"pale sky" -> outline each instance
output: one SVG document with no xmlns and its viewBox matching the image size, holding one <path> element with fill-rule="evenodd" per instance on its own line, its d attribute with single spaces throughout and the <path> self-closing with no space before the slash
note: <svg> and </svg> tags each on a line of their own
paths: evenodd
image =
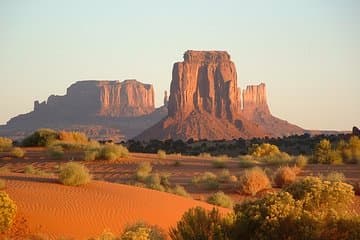
<svg viewBox="0 0 360 240">
<path fill-rule="evenodd" d="M 188 49 L 201 50 L 227 50 L 237 67 L 239 87 L 243 88 L 249 84 L 266 83 L 270 108 L 274 115 L 307 129 L 349 130 L 355 125 L 360 126 L 360 0 L 301 0 L 264 1 L 216 0 L 147 1 L 125 0 L 0 0 L 0 124 L 4 124 L 12 117 L 32 110 L 34 100 L 45 101 L 50 94 L 64 95 L 67 87 L 78 80 L 91 79 L 134 79 L 154 85 L 157 107 L 162 103 L 164 90 L 169 90 L 173 63 L 182 60 L 183 53 Z"/>
</svg>

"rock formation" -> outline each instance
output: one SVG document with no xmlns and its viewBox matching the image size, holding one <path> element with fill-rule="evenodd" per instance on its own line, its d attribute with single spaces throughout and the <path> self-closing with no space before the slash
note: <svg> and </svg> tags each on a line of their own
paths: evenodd
<svg viewBox="0 0 360 240">
<path fill-rule="evenodd" d="M 86 132 L 102 135 L 101 133 L 112 133 L 118 140 L 131 138 L 157 122 L 167 114 L 166 109 L 155 109 L 154 102 L 154 90 L 152 85 L 141 83 L 135 80 L 115 81 L 98 81 L 89 80 L 85 81 L 79 81 L 71 85 L 67 90 L 66 95 L 62 96 L 50 95 L 46 102 L 34 101 L 34 111 L 29 113 L 20 115 L 9 120 L 6 126 L 2 127 L 1 132 L 11 132 L 11 129 L 23 132 L 28 132 L 33 131 L 39 128 L 47 127 L 59 129 L 81 129 Z"/>
<path fill-rule="evenodd" d="M 269 136 L 278 136 L 303 132 L 302 129 L 272 116 L 269 109 L 266 97 L 266 88 L 264 83 L 257 86 L 249 86 L 244 90 L 242 95 L 240 89 L 237 84 L 237 75 L 235 65 L 230 59 L 230 55 L 224 51 L 192 51 L 190 50 L 184 53 L 184 61 L 175 63 L 173 67 L 172 78 L 168 108 L 168 116 L 163 120 L 137 137 L 139 139 L 181 139 L 185 140 L 190 138 L 197 139 L 206 139 L 210 140 L 221 139 L 245 138 Z"/>
</svg>

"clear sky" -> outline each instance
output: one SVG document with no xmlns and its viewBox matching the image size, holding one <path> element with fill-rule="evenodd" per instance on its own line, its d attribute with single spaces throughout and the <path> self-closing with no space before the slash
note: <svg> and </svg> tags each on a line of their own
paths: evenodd
<svg viewBox="0 0 360 240">
<path fill-rule="evenodd" d="M 75 81 L 85 79 L 117 79 L 122 80 L 132 78 L 155 85 L 156 105 L 161 105 L 164 90 L 169 90 L 173 63 L 182 60 L 183 53 L 188 49 L 203 50 L 227 50 L 236 64 L 238 75 L 238 84 L 242 88 L 249 84 L 266 83 L 270 108 L 273 114 L 307 129 L 326 129 L 349 130 L 355 125 L 360 126 L 360 1 L 356 0 L 293 0 L 274 1 L 224 0 L 184 0 L 178 1 L 138 0 L 0 0 L 0 125 L 15 115 L 32 111 L 34 100 L 46 100 L 50 94 L 65 95 L 66 88 Z"/>
</svg>

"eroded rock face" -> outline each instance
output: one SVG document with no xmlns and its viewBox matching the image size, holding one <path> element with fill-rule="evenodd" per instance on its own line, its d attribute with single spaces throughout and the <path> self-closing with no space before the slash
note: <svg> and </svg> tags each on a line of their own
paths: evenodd
<svg viewBox="0 0 360 240">
<path fill-rule="evenodd" d="M 267 101 L 266 90 L 266 84 L 262 83 L 258 85 L 250 85 L 246 87 L 242 94 L 243 100 L 243 114 L 248 117 L 251 118 L 251 117 L 255 112 L 260 111 L 264 113 L 265 114 L 270 114 L 270 112 Z"/>
<path fill-rule="evenodd" d="M 218 118 L 224 118 L 233 121 L 240 110 L 240 93 L 237 87 L 237 77 L 235 65 L 230 59 L 229 53 L 222 51 L 187 51 L 184 55 L 184 62 L 175 63 L 173 68 L 169 102 L 168 105 L 169 113 L 169 117 L 178 117 L 184 119 L 193 111 L 206 112 Z"/>
<path fill-rule="evenodd" d="M 167 114 L 167 109 L 160 108 L 155 110 L 154 101 L 154 90 L 152 85 L 148 84 L 144 84 L 135 80 L 126 80 L 122 82 L 116 81 L 79 81 L 71 85 L 67 90 L 66 95 L 62 96 L 53 95 L 49 96 L 46 102 L 34 101 L 34 111 L 20 115 L 11 119 L 4 128 L 8 132 L 20 131 L 28 133 L 37 129 L 46 127 L 58 129 L 77 129 L 73 126 L 81 126 L 85 133 L 86 127 L 97 134 L 90 134 L 90 136 L 95 135 L 103 136 L 103 133 L 116 134 L 116 139 L 127 139 L 132 138 L 157 122 Z M 116 129 L 111 131 L 108 129 Z"/>
</svg>

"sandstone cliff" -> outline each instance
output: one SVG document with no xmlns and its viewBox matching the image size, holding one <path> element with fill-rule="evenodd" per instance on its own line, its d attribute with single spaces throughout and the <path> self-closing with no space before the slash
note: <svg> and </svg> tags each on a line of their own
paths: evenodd
<svg viewBox="0 0 360 240">
<path fill-rule="evenodd" d="M 231 61 L 230 56 L 226 51 L 189 51 L 184 53 L 184 61 L 175 63 L 173 67 L 172 78 L 168 108 L 168 116 L 163 120 L 137 137 L 137 139 L 181 139 L 185 140 L 190 138 L 197 139 L 206 139 L 210 140 L 221 139 L 246 138 L 270 136 L 278 136 L 304 132 L 301 128 L 286 122 L 271 115 L 267 101 L 265 84 L 261 84 L 257 86 L 247 86 L 242 95 L 237 83 L 237 76 L 235 64 Z"/>
<path fill-rule="evenodd" d="M 59 129 L 76 129 L 80 126 L 83 131 L 104 136 L 104 133 L 111 133 L 117 135 L 115 139 L 128 139 L 133 137 L 160 120 L 167 114 L 166 107 L 156 110 L 154 104 L 154 90 L 152 85 L 141 83 L 135 80 L 126 80 L 122 82 L 116 81 L 96 81 L 89 80 L 85 81 L 79 81 L 71 85 L 67 90 L 66 95 L 62 96 L 53 95 L 49 96 L 46 102 L 34 101 L 34 111 L 12 118 L 3 129 L 7 132 L 16 131 L 29 132 L 40 128 L 47 127 Z M 85 130 L 88 126 L 89 130 Z"/>
</svg>

